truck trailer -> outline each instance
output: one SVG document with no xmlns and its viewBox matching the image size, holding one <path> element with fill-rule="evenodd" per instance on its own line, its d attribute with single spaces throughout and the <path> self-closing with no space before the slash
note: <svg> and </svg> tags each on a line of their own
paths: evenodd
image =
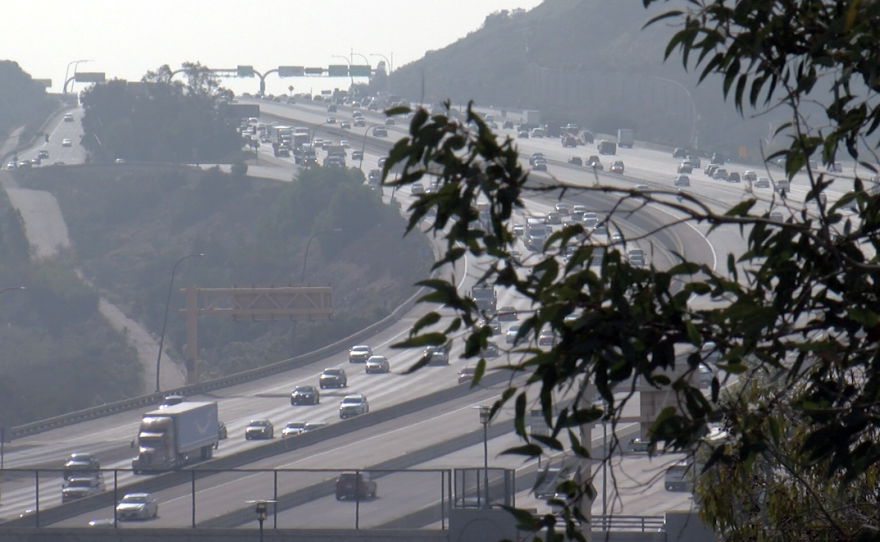
<svg viewBox="0 0 880 542">
<path fill-rule="evenodd" d="M 211 459 L 214 448 L 219 440 L 218 406 L 216 402 L 186 402 L 163 409 L 151 411 L 144 414 L 137 436 L 138 455 L 132 462 L 132 470 L 136 475 L 146 471 L 157 471 L 177 469 L 194 462 Z"/>
<path fill-rule="evenodd" d="M 618 129 L 617 145 L 620 147 L 625 148 L 632 148 L 634 144 L 634 130 L 630 129 Z"/>
<path fill-rule="evenodd" d="M 496 312 L 497 295 L 493 286 L 474 286 L 471 291 L 471 298 L 475 303 L 478 309 L 490 316 Z"/>
</svg>

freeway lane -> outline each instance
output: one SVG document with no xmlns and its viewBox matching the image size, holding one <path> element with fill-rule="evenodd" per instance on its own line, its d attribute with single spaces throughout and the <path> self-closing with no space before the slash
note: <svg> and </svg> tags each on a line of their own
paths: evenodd
<svg viewBox="0 0 880 542">
<path fill-rule="evenodd" d="M 127 413 L 86 423 L 20 440 L 15 443 L 11 458 L 22 466 L 39 462 L 58 461 L 72 449 L 95 451 L 111 454 L 114 459 L 110 466 L 127 467 L 127 458 L 131 453 L 126 446 L 136 430 L 139 413 Z M 233 438 L 240 437 L 243 427 L 250 417 L 269 417 L 278 425 L 303 417 L 291 415 L 285 396 L 296 383 L 313 382 L 318 372 L 326 365 L 336 365 L 345 358 L 340 356 L 287 374 L 281 382 L 278 377 L 235 387 L 199 399 L 221 399 L 221 416 L 226 420 Z M 401 380 L 402 384 L 389 386 L 386 381 L 374 380 L 376 387 L 361 388 L 360 383 L 354 378 L 350 389 L 360 391 L 366 391 L 375 409 L 405 398 L 419 395 L 429 390 L 451 385 L 454 380 L 453 370 L 441 369 L 446 374 L 441 381 L 435 375 L 427 378 L 428 372 Z M 417 314 L 401 325 L 383 333 L 372 343 L 375 349 L 394 342 L 406 333 Z M 222 444 L 218 457 L 258 444 L 232 441 Z M 392 364 L 397 367 L 402 359 L 412 361 L 415 353 L 402 352 L 391 356 Z M 333 417 L 334 406 L 322 412 L 316 409 L 314 419 Z M 503 294 L 498 304 L 515 304 L 515 300 L 503 298 Z M 454 369 L 464 365 L 453 358 Z M 57 484 L 54 493 L 48 490 L 50 500 L 53 494 L 57 497 Z M 374 388 L 380 396 L 377 402 Z M 698 238 L 694 244 L 703 242 Z"/>
</svg>

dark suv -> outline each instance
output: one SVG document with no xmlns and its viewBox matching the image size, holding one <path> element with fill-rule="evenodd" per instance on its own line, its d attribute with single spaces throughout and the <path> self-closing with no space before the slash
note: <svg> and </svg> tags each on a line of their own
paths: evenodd
<svg viewBox="0 0 880 542">
<path fill-rule="evenodd" d="M 376 497 L 377 493 L 377 483 L 373 480 L 371 480 L 368 473 L 360 472 L 343 472 L 336 480 L 336 488 L 335 492 L 337 500 L 353 498 L 360 499 L 370 497 Z"/>
<path fill-rule="evenodd" d="M 319 385 L 321 389 L 329 387 L 342 388 L 347 387 L 347 377 L 344 369 L 337 369 L 329 368 L 324 370 L 319 379 Z"/>
</svg>

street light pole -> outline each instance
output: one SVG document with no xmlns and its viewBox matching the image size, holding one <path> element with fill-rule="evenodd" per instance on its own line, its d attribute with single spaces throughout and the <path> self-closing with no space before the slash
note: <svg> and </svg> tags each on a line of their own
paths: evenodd
<svg viewBox="0 0 880 542">
<path fill-rule="evenodd" d="M 347 62 L 350 79 L 350 83 L 352 87 L 353 85 L 353 78 L 351 75 L 351 61 L 349 58 L 342 55 L 331 55 L 331 57 L 337 58 L 341 58 Z"/>
<path fill-rule="evenodd" d="M 480 413 L 480 422 L 483 426 L 484 446 L 484 497 L 483 508 L 489 508 L 489 488 L 488 465 L 488 426 L 490 422 L 491 414 L 491 407 L 487 406 L 480 406 L 479 415 Z"/>
<path fill-rule="evenodd" d="M 193 253 L 185 256 L 179 259 L 174 266 L 169 284 L 164 314 L 163 322 L 156 367 L 156 393 L 161 392 L 160 379 L 160 374 L 161 358 L 163 350 L 168 314 L 173 286 L 174 278 L 179 265 L 186 259 L 194 257 L 202 257 L 206 255 L 202 253 Z"/>
<path fill-rule="evenodd" d="M 3 421 L 3 425 L 0 428 L 0 471 L 4 470 L 5 434 L 5 421 Z M 19 291 L 26 290 L 26 287 L 22 286 L 16 287 L 8 287 L 0 290 L 0 294 L 9 291 Z"/>
<path fill-rule="evenodd" d="M 79 63 L 90 62 L 93 60 L 82 59 L 84 60 L 80 60 L 72 61 L 68 64 L 65 72 L 65 76 L 63 84 L 63 90 L 62 94 L 65 95 L 67 94 L 68 75 L 69 71 L 71 65 L 74 65 L 74 74 L 75 76 Z"/>
<path fill-rule="evenodd" d="M 301 275 L 300 283 L 304 282 L 307 261 L 310 245 L 314 238 L 321 234 L 328 233 L 341 233 L 343 229 L 338 228 L 334 229 L 323 230 L 315 233 L 308 240 L 307 246 L 304 257 Z"/>
</svg>

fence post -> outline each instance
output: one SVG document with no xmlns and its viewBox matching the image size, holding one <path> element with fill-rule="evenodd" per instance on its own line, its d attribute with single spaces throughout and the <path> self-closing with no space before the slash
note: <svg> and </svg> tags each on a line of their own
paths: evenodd
<svg viewBox="0 0 880 542">
<path fill-rule="evenodd" d="M 195 529 L 196 527 L 196 486 L 195 488 L 196 471 L 191 469 L 191 488 L 192 510 L 192 528 Z"/>
<path fill-rule="evenodd" d="M 445 471 L 441 471 L 441 500 L 440 504 L 441 508 L 441 530 L 445 530 L 446 509 L 445 508 Z"/>
<path fill-rule="evenodd" d="M 35 526 L 40 528 L 39 515 L 40 508 L 39 503 L 39 468 L 35 472 Z"/>
<path fill-rule="evenodd" d="M 355 470 L 355 490 L 356 508 L 355 529 L 358 530 L 359 528 L 359 507 L 360 501 L 359 497 L 360 491 L 360 479 L 361 475 L 359 470 Z"/>
<path fill-rule="evenodd" d="M 273 530 L 277 530 L 278 527 L 277 522 L 278 516 L 277 518 L 278 488 L 278 470 L 273 468 L 274 486 L 274 491 L 273 500 L 274 498 L 273 507 Z"/>
</svg>

